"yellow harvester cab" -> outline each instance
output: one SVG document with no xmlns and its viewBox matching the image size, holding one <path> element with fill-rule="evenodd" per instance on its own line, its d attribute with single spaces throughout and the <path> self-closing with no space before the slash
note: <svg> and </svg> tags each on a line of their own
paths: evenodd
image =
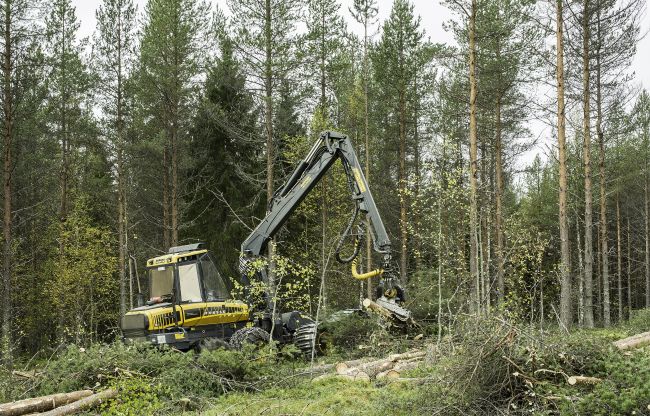
<svg viewBox="0 0 650 416">
<path fill-rule="evenodd" d="M 149 280 L 149 297 L 145 305 L 132 309 L 122 319 L 121 326 L 125 342 L 145 341 L 161 345 L 169 345 L 181 350 L 209 348 L 226 341 L 239 329 L 244 328 L 249 321 L 249 306 L 243 302 L 231 300 L 231 286 L 229 280 L 220 274 L 210 252 L 201 243 L 170 248 L 168 254 L 147 260 L 147 272 Z"/>
</svg>

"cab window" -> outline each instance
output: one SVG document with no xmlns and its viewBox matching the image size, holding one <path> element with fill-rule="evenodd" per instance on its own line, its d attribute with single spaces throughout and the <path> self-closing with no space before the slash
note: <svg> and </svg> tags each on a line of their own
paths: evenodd
<svg viewBox="0 0 650 416">
<path fill-rule="evenodd" d="M 173 267 L 160 266 L 155 268 L 150 269 L 150 294 L 152 299 L 158 297 L 171 296 L 173 289 Z"/>
<path fill-rule="evenodd" d="M 180 292 L 182 302 L 202 302 L 202 298 L 200 285 L 197 265 L 196 261 L 191 263 L 181 264 L 178 267 Z"/>
<path fill-rule="evenodd" d="M 217 269 L 215 264 L 211 257 L 206 253 L 200 259 L 204 280 L 205 297 L 206 301 L 228 300 L 230 296 L 230 292 L 221 275 Z"/>
</svg>

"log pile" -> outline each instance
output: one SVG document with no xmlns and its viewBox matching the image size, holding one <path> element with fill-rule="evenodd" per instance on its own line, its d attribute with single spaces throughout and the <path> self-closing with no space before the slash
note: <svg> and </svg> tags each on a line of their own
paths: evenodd
<svg viewBox="0 0 650 416">
<path fill-rule="evenodd" d="M 90 390 L 84 390 L 67 393 L 61 393 L 33 398 L 2 404 L 0 404 L 0 416 L 20 416 L 30 414 L 37 414 L 51 416 L 62 416 L 75 414 L 81 411 L 93 408 L 108 400 L 117 396 L 117 391 L 113 389 L 108 389 L 95 394 Z"/>
<path fill-rule="evenodd" d="M 382 359 L 360 360 L 347 361 L 338 363 L 331 368 L 334 372 L 327 372 L 312 379 L 312 383 L 328 379 L 337 379 L 353 381 L 369 381 L 374 379 L 379 380 L 393 381 L 414 380 L 416 379 L 403 379 L 402 374 L 423 364 L 427 352 L 419 350 L 414 350 L 404 353 L 391 355 Z"/>
</svg>

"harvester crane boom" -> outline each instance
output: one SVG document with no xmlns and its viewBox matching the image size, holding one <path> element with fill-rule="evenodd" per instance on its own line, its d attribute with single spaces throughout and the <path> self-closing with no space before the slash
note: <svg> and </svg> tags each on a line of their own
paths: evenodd
<svg viewBox="0 0 650 416">
<path fill-rule="evenodd" d="M 390 268 L 392 250 L 391 243 L 351 141 L 346 135 L 332 131 L 324 131 L 314 144 L 305 158 L 301 160 L 285 184 L 276 190 L 270 203 L 265 217 L 244 241 L 241 246 L 240 269 L 243 278 L 247 280 L 251 275 L 250 262 L 264 255 L 269 242 L 276 234 L 294 211 L 331 168 L 337 160 L 341 161 L 346 175 L 352 198 L 355 202 L 355 211 L 345 232 L 337 248 L 337 259 L 342 262 L 352 262 L 352 273 L 354 277 L 361 280 L 382 275 Z M 363 226 L 361 222 L 355 243 L 355 253 L 350 257 L 343 260 L 338 253 L 344 240 L 350 232 L 351 228 L 359 213 L 367 217 L 371 225 L 370 232 L 374 250 L 383 255 L 382 268 L 361 274 L 356 272 L 356 259 L 360 246 L 360 240 L 363 236 Z M 403 293 L 392 273 L 382 278 L 381 289 L 397 289 L 386 293 L 397 294 L 399 300 L 403 300 Z M 266 270 L 257 270 L 258 277 L 266 280 Z"/>
<path fill-rule="evenodd" d="M 375 251 L 384 255 L 385 267 L 391 258 L 391 243 L 366 180 L 350 139 L 345 135 L 331 131 L 322 132 L 320 137 L 312 147 L 306 158 L 300 162 L 286 183 L 276 191 L 269 205 L 266 216 L 251 233 L 242 244 L 241 249 L 242 254 L 246 256 L 261 256 L 265 251 L 268 243 L 287 220 L 293 212 L 329 170 L 337 159 L 341 159 L 352 193 L 352 197 L 355 201 L 360 212 L 368 216 L 372 225 L 373 244 Z"/>
</svg>

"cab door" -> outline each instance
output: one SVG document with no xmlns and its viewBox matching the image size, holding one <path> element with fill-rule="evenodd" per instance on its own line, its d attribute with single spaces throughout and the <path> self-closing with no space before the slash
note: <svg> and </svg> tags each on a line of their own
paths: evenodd
<svg viewBox="0 0 650 416">
<path fill-rule="evenodd" d="M 200 270 L 197 261 L 189 261 L 191 262 L 180 263 L 177 265 L 178 283 L 180 294 L 179 306 L 182 311 L 182 321 L 181 325 L 189 327 L 198 325 L 202 318 L 206 305 L 203 297 L 203 293 L 200 276 Z"/>
<path fill-rule="evenodd" d="M 199 325 L 229 324 L 248 320 L 248 310 L 245 304 L 231 301 L 231 288 L 228 282 L 218 270 L 214 261 L 210 253 L 204 253 L 199 260 L 204 291 L 204 298 L 206 302 L 206 308 L 202 319 Z"/>
</svg>

